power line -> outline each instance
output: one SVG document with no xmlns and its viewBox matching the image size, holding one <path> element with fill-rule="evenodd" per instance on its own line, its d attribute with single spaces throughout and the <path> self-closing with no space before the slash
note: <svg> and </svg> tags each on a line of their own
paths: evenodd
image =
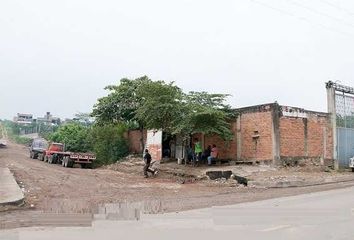
<svg viewBox="0 0 354 240">
<path fill-rule="evenodd" d="M 346 13 L 352 17 L 354 17 L 354 12 L 352 12 L 344 8 L 340 7 L 337 5 L 327 0 L 319 0 L 322 2 L 338 10 L 342 11 Z"/>
<path fill-rule="evenodd" d="M 352 28 L 354 28 L 354 24 L 349 23 L 340 18 L 332 16 L 326 13 L 319 11 L 316 9 L 309 7 L 305 5 L 292 0 L 287 0 L 289 3 L 294 5 L 305 9 L 318 15 L 320 15 L 331 19 L 335 21 L 340 22 Z"/>
<path fill-rule="evenodd" d="M 339 29 L 329 27 L 323 24 L 319 23 L 315 23 L 304 17 L 298 16 L 294 14 L 291 12 L 278 8 L 266 3 L 261 2 L 257 0 L 252 0 L 250 1 L 259 5 L 273 10 L 283 14 L 286 15 L 293 17 L 297 19 L 308 23 L 314 26 L 317 26 L 332 32 L 339 33 L 346 36 L 353 37 L 354 37 L 354 35 L 351 33 L 346 32 L 338 30 Z"/>
</svg>

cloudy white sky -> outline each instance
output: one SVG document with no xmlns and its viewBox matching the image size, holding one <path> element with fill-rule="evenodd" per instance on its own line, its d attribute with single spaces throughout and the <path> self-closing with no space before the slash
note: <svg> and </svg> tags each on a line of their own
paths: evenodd
<svg viewBox="0 0 354 240">
<path fill-rule="evenodd" d="M 105 95 L 104 86 L 118 82 L 123 77 L 133 78 L 145 75 L 157 80 L 174 81 L 185 90 L 218 92 L 233 94 L 229 101 L 234 107 L 238 107 L 277 101 L 282 104 L 322 111 L 326 111 L 326 96 L 324 83 L 329 80 L 340 80 L 343 84 L 354 85 L 354 2 L 350 0 L 178 0 L 131 0 L 127 1 L 111 0 L 63 0 L 59 1 L 43 0 L 1 0 L 0 5 L 0 118 L 12 118 L 17 112 L 32 113 L 36 116 L 43 115 L 47 110 L 60 117 L 71 117 L 78 112 L 89 112 L 97 98 Z"/>
</svg>

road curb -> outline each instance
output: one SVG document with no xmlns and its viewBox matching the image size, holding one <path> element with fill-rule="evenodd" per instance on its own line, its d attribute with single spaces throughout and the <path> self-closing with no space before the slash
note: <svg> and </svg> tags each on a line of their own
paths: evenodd
<svg viewBox="0 0 354 240">
<path fill-rule="evenodd" d="M 310 182 L 312 183 L 300 180 L 296 181 L 283 181 L 269 182 L 249 181 L 249 185 L 252 185 L 256 187 L 269 188 L 290 188 L 303 187 L 307 187 L 325 185 L 333 184 L 350 182 L 354 182 L 354 178 L 347 178 L 345 179 L 334 181 Z"/>
<path fill-rule="evenodd" d="M 7 168 L 0 168 L 0 206 L 15 205 L 19 205 L 23 203 L 24 201 L 24 195 L 21 189 L 17 183 L 13 175 L 9 169 Z"/>
</svg>

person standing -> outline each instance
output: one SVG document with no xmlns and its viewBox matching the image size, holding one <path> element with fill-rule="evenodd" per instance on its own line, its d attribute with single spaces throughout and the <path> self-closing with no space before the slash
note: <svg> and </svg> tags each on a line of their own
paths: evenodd
<svg viewBox="0 0 354 240">
<path fill-rule="evenodd" d="M 195 138 L 195 143 L 194 148 L 195 158 L 194 165 L 198 164 L 199 161 L 201 161 L 201 156 L 203 151 L 202 148 L 201 144 L 198 138 Z"/>
<path fill-rule="evenodd" d="M 144 177 L 147 178 L 148 178 L 148 172 L 153 173 L 151 174 L 155 174 L 155 171 L 154 171 L 149 168 L 151 163 L 152 158 L 148 150 L 149 149 L 145 149 L 145 153 L 144 158 L 145 165 L 143 169 L 144 173 Z"/>
</svg>

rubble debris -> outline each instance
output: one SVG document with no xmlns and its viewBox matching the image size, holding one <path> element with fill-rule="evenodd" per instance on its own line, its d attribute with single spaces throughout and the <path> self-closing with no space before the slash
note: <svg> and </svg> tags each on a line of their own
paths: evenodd
<svg viewBox="0 0 354 240">
<path fill-rule="evenodd" d="M 231 178 L 232 174 L 233 174 L 231 170 L 226 170 L 228 171 L 207 171 L 206 174 L 211 180 L 214 180 L 222 178 L 229 179 Z"/>
<path fill-rule="evenodd" d="M 246 186 L 248 185 L 248 179 L 244 177 L 232 174 L 234 175 L 230 176 L 238 182 L 238 183 L 243 185 Z"/>
</svg>

